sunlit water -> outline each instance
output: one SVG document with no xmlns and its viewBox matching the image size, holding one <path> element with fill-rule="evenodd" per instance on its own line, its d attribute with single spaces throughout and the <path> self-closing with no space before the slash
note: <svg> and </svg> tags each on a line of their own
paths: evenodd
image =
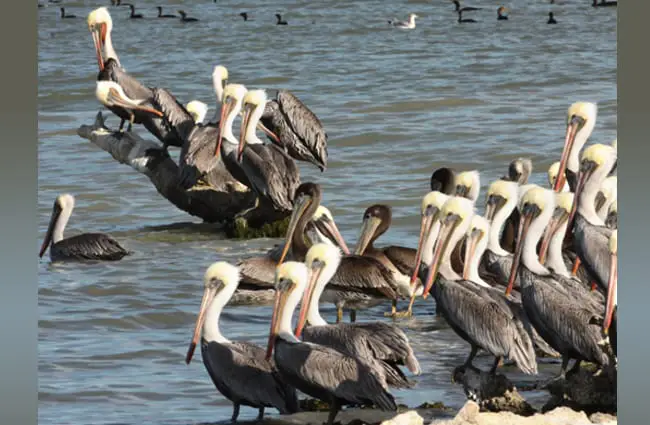
<svg viewBox="0 0 650 425">
<path fill-rule="evenodd" d="M 533 159 L 533 182 L 546 184 L 546 168 L 561 155 L 566 108 L 577 99 L 597 102 L 600 110 L 592 142 L 610 143 L 616 136 L 616 8 L 592 9 L 587 2 L 559 1 L 557 5 L 520 0 L 509 3 L 510 21 L 496 21 L 497 2 L 475 1 L 485 9 L 471 14 L 480 23 L 458 25 L 451 2 L 408 1 L 240 2 L 222 0 L 217 3 L 191 1 L 164 4 L 166 14 L 181 8 L 202 21 L 194 24 L 155 19 L 157 2 L 140 1 L 136 7 L 148 19 L 128 20 L 128 7 L 110 7 L 114 22 L 113 42 L 125 68 L 144 83 L 169 88 L 183 103 L 196 98 L 211 105 L 210 116 L 215 112 L 210 73 L 216 63 L 228 66 L 232 82 L 242 82 L 250 88 L 287 88 L 300 97 L 321 118 L 329 135 L 329 168 L 324 174 L 301 162 L 302 179 L 322 184 L 325 200 L 350 246 L 355 244 L 363 210 L 374 202 L 388 203 L 393 209 L 393 225 L 379 243 L 416 247 L 419 202 L 429 188 L 430 172 L 441 165 L 481 170 L 482 188 L 505 173 L 510 160 L 521 155 Z M 44 424 L 83 423 L 180 424 L 229 420 L 231 404 L 216 392 L 198 356 L 189 367 L 183 361 L 200 301 L 203 271 L 213 260 L 235 260 L 263 252 L 278 240 L 229 241 L 176 208 L 158 194 L 147 179 L 75 134 L 79 125 L 91 123 L 100 107 L 93 94 L 97 68 L 85 16 L 100 3 L 68 2 L 66 8 L 79 19 L 60 20 L 57 4 L 39 10 L 39 242 L 43 238 L 54 198 L 61 192 L 73 193 L 78 201 L 66 234 L 88 231 L 108 232 L 137 253 L 116 264 L 50 264 L 46 258 L 39 262 L 39 421 Z M 400 402 L 414 407 L 425 401 L 439 401 L 456 408 L 464 402 L 462 388 L 449 382 L 451 369 L 462 362 L 470 349 L 433 312 L 433 302 L 419 300 L 414 319 L 400 322 L 406 329 L 424 370 L 414 390 L 394 392 Z M 268 331 L 270 307 L 230 307 L 224 312 L 222 330 L 233 339 L 246 339 L 263 344 Z M 420 15 L 415 31 L 390 29 L 385 20 L 395 17 L 404 19 L 410 11 Z M 359 313 L 359 320 L 380 320 L 388 305 Z M 532 381 L 513 368 L 504 371 L 518 384 Z M 543 365 L 540 379 L 557 372 L 558 364 Z M 282 12 L 289 26 L 274 26 L 276 12 Z M 546 25 L 548 11 L 554 10 L 559 25 Z M 257 411 L 243 408 L 241 419 L 253 419 Z M 243 23 L 237 14 L 245 10 L 255 20 Z M 544 393 L 526 393 L 534 401 L 544 400 Z M 481 356 L 476 364 L 487 368 L 491 360 Z M 328 318 L 335 319 L 331 306 L 324 306 Z M 116 126 L 118 121 L 111 115 L 107 125 Z"/>
</svg>

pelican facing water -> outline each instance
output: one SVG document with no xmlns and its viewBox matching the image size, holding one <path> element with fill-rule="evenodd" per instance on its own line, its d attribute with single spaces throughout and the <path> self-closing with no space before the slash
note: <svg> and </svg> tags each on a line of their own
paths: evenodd
<svg viewBox="0 0 650 425">
<path fill-rule="evenodd" d="M 52 261 L 78 260 L 95 260 L 116 261 L 131 253 L 125 249 L 116 241 L 108 235 L 101 233 L 85 233 L 64 239 L 63 233 L 74 208 L 74 197 L 70 194 L 61 194 L 55 200 L 49 225 L 39 253 L 39 258 L 43 256 L 48 248 L 50 248 L 50 256 Z"/>
</svg>

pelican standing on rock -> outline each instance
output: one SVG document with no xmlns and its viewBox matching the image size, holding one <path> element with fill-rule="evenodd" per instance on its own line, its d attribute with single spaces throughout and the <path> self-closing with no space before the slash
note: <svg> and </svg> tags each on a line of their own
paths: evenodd
<svg viewBox="0 0 650 425">
<path fill-rule="evenodd" d="M 232 423 L 237 420 L 241 404 L 259 409 L 257 421 L 261 421 L 266 407 L 276 407 L 283 415 L 299 411 L 298 400 L 295 389 L 281 379 L 278 374 L 272 359 L 266 359 L 264 348 L 248 342 L 232 342 L 220 332 L 219 321 L 222 310 L 237 288 L 239 281 L 239 272 L 237 267 L 225 262 L 216 262 L 207 269 L 204 278 L 205 289 L 192 341 L 186 356 L 186 363 L 189 364 L 200 338 L 203 363 L 214 384 L 221 394 L 233 403 Z"/>
<path fill-rule="evenodd" d="M 93 260 L 116 261 L 132 253 L 125 249 L 116 241 L 108 235 L 101 233 L 85 233 L 64 239 L 63 233 L 74 208 L 74 197 L 70 194 L 62 194 L 57 197 L 54 204 L 49 225 L 38 256 L 43 257 L 49 246 L 51 261 L 78 260 Z"/>
<path fill-rule="evenodd" d="M 383 410 L 392 411 L 398 410 L 394 398 L 388 391 L 388 386 L 377 365 L 343 353 L 333 348 L 313 343 L 301 341 L 294 336 L 291 324 L 292 316 L 308 285 L 308 280 L 315 279 L 316 274 L 311 275 L 304 263 L 288 262 L 278 266 L 276 274 L 276 293 L 267 352 L 267 358 L 273 357 L 281 377 L 303 393 L 328 403 L 330 408 L 327 425 L 332 425 L 342 405 L 374 405 Z"/>
<path fill-rule="evenodd" d="M 341 261 L 341 253 L 337 247 L 321 243 L 311 247 L 307 254 L 305 262 L 312 275 L 309 286 L 305 292 L 299 315 L 301 319 L 297 325 L 295 335 L 305 341 L 331 347 L 351 356 L 363 359 L 369 362 L 377 362 L 381 367 L 388 385 L 397 388 L 410 388 L 412 385 L 399 369 L 398 365 L 405 365 L 413 374 L 421 374 L 420 366 L 404 332 L 396 326 L 380 322 L 364 323 L 340 323 L 333 325 L 327 323 L 319 314 L 319 299 L 327 284 L 335 273 Z M 309 323 L 308 327 L 304 327 L 305 322 Z"/>
</svg>

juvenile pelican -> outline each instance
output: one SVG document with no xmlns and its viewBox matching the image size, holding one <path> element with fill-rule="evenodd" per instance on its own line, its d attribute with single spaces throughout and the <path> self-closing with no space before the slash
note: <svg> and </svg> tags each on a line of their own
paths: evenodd
<svg viewBox="0 0 650 425">
<path fill-rule="evenodd" d="M 335 273 L 341 261 L 341 253 L 337 247 L 321 243 L 312 246 L 306 255 L 305 264 L 314 276 L 310 281 L 310 285 L 305 292 L 299 315 L 301 319 L 297 325 L 295 335 L 305 341 L 319 344 L 334 348 L 350 356 L 360 358 L 369 362 L 377 362 L 385 376 L 388 385 L 397 388 L 408 388 L 412 385 L 399 369 L 399 365 L 406 365 L 412 373 L 417 374 L 421 372 L 419 364 L 404 332 L 396 326 L 380 322 L 362 323 L 348 323 L 328 324 L 321 316 L 319 310 L 319 300 L 326 286 Z M 305 321 L 309 323 L 308 327 L 304 328 Z"/>
<path fill-rule="evenodd" d="M 609 360 L 599 343 L 601 328 L 596 323 L 603 319 L 568 290 L 548 269 L 539 262 L 536 247 L 538 242 L 555 211 L 555 196 L 552 191 L 539 187 L 533 187 L 524 194 L 520 203 L 521 218 L 518 237 L 507 292 L 511 291 L 515 276 L 519 273 L 522 303 L 527 316 L 537 331 L 549 345 L 561 354 L 562 358 L 560 377 L 564 378 L 567 370 L 569 359 L 577 359 L 571 371 L 578 370 L 582 359 L 603 366 L 607 365 Z"/>
<path fill-rule="evenodd" d="M 406 29 L 414 29 L 416 26 L 415 19 L 419 17 L 417 14 L 411 13 L 409 17 L 408 21 L 402 21 L 390 20 L 387 22 L 397 28 Z"/>
<path fill-rule="evenodd" d="M 55 200 L 49 225 L 39 253 L 40 259 L 50 247 L 50 257 L 52 261 L 81 260 L 99 260 L 112 261 L 119 260 L 132 253 L 125 249 L 116 241 L 108 235 L 101 233 L 85 233 L 64 239 L 63 233 L 74 208 L 74 197 L 70 194 L 61 194 Z"/>
<path fill-rule="evenodd" d="M 393 396 L 389 393 L 387 384 L 376 363 L 370 363 L 343 353 L 333 348 L 309 342 L 302 342 L 293 335 L 291 323 L 292 316 L 308 285 L 308 279 L 315 279 L 316 274 L 311 275 L 304 263 L 288 262 L 278 266 L 275 279 L 276 293 L 266 358 L 273 357 L 281 377 L 297 389 L 310 396 L 328 402 L 330 409 L 327 424 L 332 425 L 341 406 L 350 404 L 359 405 L 374 405 L 383 410 L 395 411 L 397 407 Z"/>
<path fill-rule="evenodd" d="M 595 126 L 597 114 L 597 104 L 589 102 L 576 102 L 569 107 L 567 117 L 566 135 L 558 172 L 553 189 L 555 191 L 560 191 L 564 186 L 565 181 L 567 181 L 572 192 L 575 192 L 577 180 L 577 175 L 580 166 L 579 162 L 580 152 L 591 134 Z"/>
<path fill-rule="evenodd" d="M 128 131 L 130 131 L 135 119 L 135 112 L 138 111 L 149 114 L 155 117 L 162 117 L 163 113 L 148 105 L 147 99 L 132 99 L 127 96 L 120 85 L 112 81 L 97 81 L 95 94 L 100 103 L 107 107 L 119 107 L 126 111 L 129 115 L 129 122 Z"/>
<path fill-rule="evenodd" d="M 248 342 L 234 342 L 225 337 L 220 331 L 219 320 L 222 310 L 236 290 L 239 282 L 239 272 L 237 267 L 225 262 L 215 262 L 207 269 L 204 276 L 204 293 L 192 340 L 186 356 L 186 364 L 190 363 L 196 346 L 200 338 L 203 363 L 214 384 L 221 394 L 233 403 L 232 423 L 237 420 L 241 404 L 259 409 L 257 421 L 261 421 L 266 407 L 275 407 L 283 414 L 295 413 L 300 410 L 295 389 L 284 381 L 279 375 L 272 359 L 266 359 L 264 348 Z"/>
</svg>

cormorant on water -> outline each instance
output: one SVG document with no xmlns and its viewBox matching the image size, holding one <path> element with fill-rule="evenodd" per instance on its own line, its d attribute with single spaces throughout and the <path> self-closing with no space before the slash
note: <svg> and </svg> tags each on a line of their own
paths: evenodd
<svg viewBox="0 0 650 425">
<path fill-rule="evenodd" d="M 279 14 L 275 14 L 275 16 L 277 19 L 276 25 L 288 25 L 287 21 L 282 20 L 282 16 Z"/>
<path fill-rule="evenodd" d="M 65 10 L 62 6 L 60 9 L 61 14 L 61 18 L 65 19 L 68 18 L 76 18 L 76 15 L 67 15 L 65 14 Z"/>
<path fill-rule="evenodd" d="M 191 17 L 187 17 L 187 16 L 186 12 L 182 10 L 178 10 L 178 12 L 181 16 L 181 22 L 194 22 L 199 20 L 196 18 Z"/>
<path fill-rule="evenodd" d="M 553 12 L 549 12 L 549 18 L 547 24 L 557 24 L 557 21 L 555 20 Z"/>
<path fill-rule="evenodd" d="M 477 22 L 476 20 L 469 18 L 467 18 L 463 19 L 462 16 L 463 11 L 461 10 L 459 11 L 458 12 L 458 23 L 473 23 Z"/>
<path fill-rule="evenodd" d="M 177 16 L 170 14 L 163 14 L 162 12 L 162 8 L 161 6 L 157 6 L 158 12 L 158 18 L 176 18 Z"/>
</svg>

